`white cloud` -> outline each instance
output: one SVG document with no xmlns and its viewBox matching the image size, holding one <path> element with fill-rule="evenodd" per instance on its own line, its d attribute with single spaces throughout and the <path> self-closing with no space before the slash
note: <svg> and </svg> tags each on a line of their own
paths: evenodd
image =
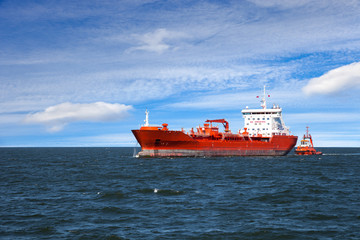
<svg viewBox="0 0 360 240">
<path fill-rule="evenodd" d="M 334 93 L 351 88 L 356 87 L 360 87 L 360 62 L 356 62 L 351 64 L 334 69 L 317 78 L 311 79 L 307 85 L 302 89 L 304 93 L 309 95 L 316 94 L 327 94 Z"/>
<path fill-rule="evenodd" d="M 133 51 L 140 50 L 152 52 L 161 53 L 172 48 L 170 45 L 164 42 L 166 40 L 177 39 L 186 37 L 186 34 L 180 32 L 168 31 L 167 29 L 161 28 L 154 31 L 155 32 L 150 32 L 143 35 L 137 35 L 133 36 L 142 44 L 140 46 L 131 48 L 127 51 Z"/>
<path fill-rule="evenodd" d="M 120 120 L 126 117 L 128 113 L 128 111 L 132 109 L 132 106 L 128 106 L 123 104 L 114 104 L 102 102 L 98 102 L 86 104 L 75 104 L 68 102 L 49 107 L 45 109 L 45 111 L 27 115 L 24 120 L 25 123 L 36 124 L 43 124 L 47 126 L 47 130 L 51 132 L 56 132 L 62 130 L 64 126 L 71 122 L 84 121 L 100 122 L 107 121 L 111 121 Z"/>
</svg>

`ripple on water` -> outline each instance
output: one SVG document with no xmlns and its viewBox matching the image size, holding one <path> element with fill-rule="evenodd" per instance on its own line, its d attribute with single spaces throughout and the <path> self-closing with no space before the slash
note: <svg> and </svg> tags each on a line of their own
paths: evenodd
<svg viewBox="0 0 360 240">
<path fill-rule="evenodd" d="M 117 200 L 124 199 L 128 196 L 127 195 L 120 191 L 115 191 L 111 192 L 99 192 L 97 193 L 101 199 L 112 199 Z"/>
</svg>

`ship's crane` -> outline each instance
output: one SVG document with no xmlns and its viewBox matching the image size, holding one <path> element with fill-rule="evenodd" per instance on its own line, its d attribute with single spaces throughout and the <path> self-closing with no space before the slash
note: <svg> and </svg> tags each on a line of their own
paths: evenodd
<svg viewBox="0 0 360 240">
<path fill-rule="evenodd" d="M 206 120 L 205 122 L 213 123 L 214 122 L 218 123 L 222 123 L 225 129 L 225 132 L 229 132 L 230 131 L 229 128 L 229 123 L 224 119 L 217 119 L 213 120 Z"/>
</svg>

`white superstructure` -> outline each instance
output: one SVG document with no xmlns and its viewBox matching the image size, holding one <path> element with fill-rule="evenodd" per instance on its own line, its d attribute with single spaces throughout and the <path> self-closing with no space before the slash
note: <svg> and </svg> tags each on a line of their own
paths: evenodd
<svg viewBox="0 0 360 240">
<path fill-rule="evenodd" d="M 290 135 L 289 128 L 285 126 L 285 124 L 282 118 L 282 109 L 277 105 L 273 105 L 272 109 L 268 109 L 266 105 L 266 100 L 265 85 L 264 88 L 264 95 L 261 101 L 261 105 L 262 109 L 248 109 L 248 107 L 242 111 L 243 116 L 244 120 L 244 129 L 246 128 L 250 136 L 257 136 L 261 135 L 265 137 L 270 137 L 274 135 Z"/>
<path fill-rule="evenodd" d="M 306 135 L 304 135 L 303 139 L 301 141 L 300 147 L 304 147 L 302 148 L 308 147 L 312 148 L 313 146 L 312 138 L 308 131 L 309 127 L 307 125 Z"/>
</svg>

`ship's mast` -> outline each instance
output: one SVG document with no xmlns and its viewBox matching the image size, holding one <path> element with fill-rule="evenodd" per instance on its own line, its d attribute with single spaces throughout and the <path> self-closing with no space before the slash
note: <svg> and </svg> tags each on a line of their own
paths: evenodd
<svg viewBox="0 0 360 240">
<path fill-rule="evenodd" d="M 263 97 L 261 101 L 261 107 L 264 109 L 266 109 L 266 87 L 264 84 L 264 93 Z"/>
<path fill-rule="evenodd" d="M 308 131 L 309 127 L 307 125 L 306 130 L 307 128 L 306 133 L 306 138 L 309 138 L 309 129 Z"/>
<path fill-rule="evenodd" d="M 146 108 L 145 115 L 146 113 L 146 117 L 144 121 L 145 122 L 144 126 L 149 126 L 149 122 L 148 115 L 149 117 L 149 112 Z"/>
</svg>

